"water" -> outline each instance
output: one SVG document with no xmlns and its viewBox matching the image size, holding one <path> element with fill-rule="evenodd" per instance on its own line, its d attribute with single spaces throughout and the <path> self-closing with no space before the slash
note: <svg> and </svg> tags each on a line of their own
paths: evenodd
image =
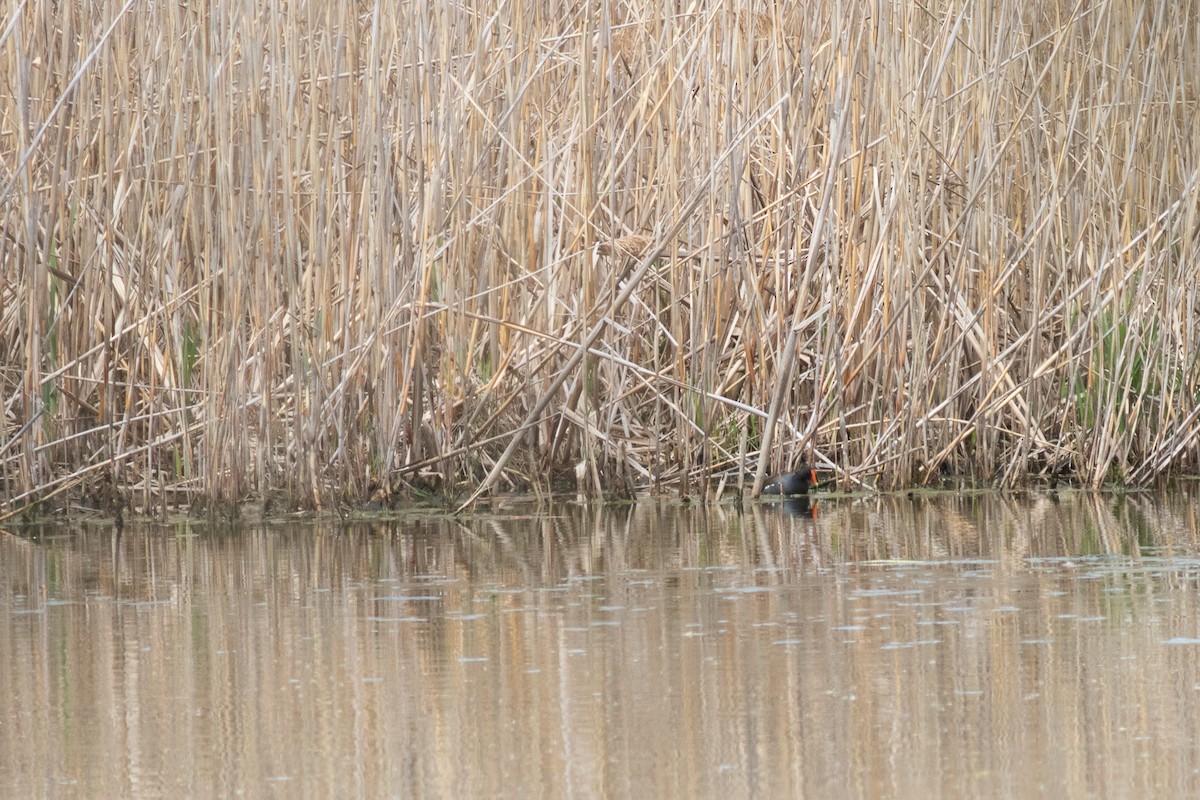
<svg viewBox="0 0 1200 800">
<path fill-rule="evenodd" d="M 700 508 L 648 503 L 604 510 L 565 505 L 544 514 L 525 508 L 455 521 L 424 517 L 376 524 L 260 526 L 234 530 L 198 526 L 57 529 L 31 539 L 0 533 L 0 797 L 783 797 L 838 798 L 1182 797 L 1200 790 L 1200 542 L 1195 501 L 1187 491 L 1165 496 L 960 497 L 844 499 L 823 503 L 814 517 L 770 505 Z"/>
</svg>

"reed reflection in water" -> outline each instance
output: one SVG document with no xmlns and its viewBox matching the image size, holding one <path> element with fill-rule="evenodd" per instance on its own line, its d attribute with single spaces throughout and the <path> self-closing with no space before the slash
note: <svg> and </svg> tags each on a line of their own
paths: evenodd
<svg viewBox="0 0 1200 800">
<path fill-rule="evenodd" d="M 6 676 L 0 695 L 0 794 L 13 797 L 274 795 L 320 797 L 844 797 L 1185 796 L 1197 790 L 1200 675 L 1200 560 L 1194 499 L 1183 492 L 1166 497 L 1085 495 L 1017 500 L 989 496 L 840 500 L 824 503 L 815 517 L 788 513 L 779 505 L 684 507 L 650 504 L 602 510 L 566 505 L 545 514 L 514 510 L 459 521 L 425 518 L 374 524 L 210 528 L 64 529 L 29 539 L 0 534 L 0 665 Z"/>
</svg>

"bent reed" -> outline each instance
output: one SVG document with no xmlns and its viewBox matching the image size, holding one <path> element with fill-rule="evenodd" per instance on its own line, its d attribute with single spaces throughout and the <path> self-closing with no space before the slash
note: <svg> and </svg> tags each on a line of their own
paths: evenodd
<svg viewBox="0 0 1200 800">
<path fill-rule="evenodd" d="M 0 517 L 48 500 L 161 509 L 195 501 L 233 505 L 253 497 L 311 509 L 435 490 L 460 499 L 511 489 L 552 490 L 561 474 L 583 492 L 706 492 L 711 483 L 815 461 L 845 485 L 899 488 L 955 475 L 1010 486 L 1056 475 L 1091 486 L 1195 469 L 1200 449 L 1200 102 L 1198 4 L 997 0 L 965 3 L 581 2 L 202 4 L 35 0 L 13 5 L 0 22 Z"/>
</svg>

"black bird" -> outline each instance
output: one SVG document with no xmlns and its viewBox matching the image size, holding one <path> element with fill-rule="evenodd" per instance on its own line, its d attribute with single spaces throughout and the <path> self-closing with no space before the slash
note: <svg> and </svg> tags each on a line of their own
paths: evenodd
<svg viewBox="0 0 1200 800">
<path fill-rule="evenodd" d="M 773 477 L 767 482 L 762 491 L 763 494 L 776 494 L 788 496 L 807 495 L 810 489 L 819 485 L 815 468 L 805 465 L 795 471 Z"/>
</svg>

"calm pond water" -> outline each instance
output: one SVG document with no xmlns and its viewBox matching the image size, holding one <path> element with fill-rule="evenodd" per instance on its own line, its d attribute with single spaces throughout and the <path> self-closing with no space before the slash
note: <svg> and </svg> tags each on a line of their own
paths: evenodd
<svg viewBox="0 0 1200 800">
<path fill-rule="evenodd" d="M 867 798 L 1182 797 L 1200 793 L 1200 538 L 1194 489 L 1165 494 L 829 499 L 813 517 L 773 505 L 694 507 L 649 503 L 601 509 L 568 504 L 538 513 L 521 507 L 456 521 L 430 518 L 371 524 L 210 527 L 61 528 L 31 539 L 0 532 L 0 796 L 15 797 Z"/>
</svg>

